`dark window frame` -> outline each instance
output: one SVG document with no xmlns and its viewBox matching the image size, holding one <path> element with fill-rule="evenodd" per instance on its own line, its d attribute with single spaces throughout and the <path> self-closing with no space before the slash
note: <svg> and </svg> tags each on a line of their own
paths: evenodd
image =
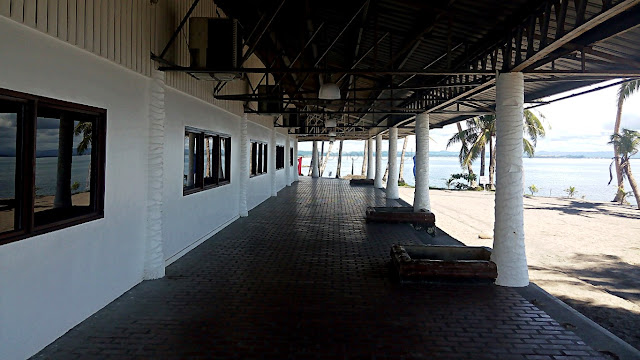
<svg viewBox="0 0 640 360">
<path fill-rule="evenodd" d="M 250 177 L 254 177 L 262 175 L 268 173 L 268 144 L 265 142 L 257 140 L 250 140 Z"/>
<path fill-rule="evenodd" d="M 194 134 L 195 138 L 196 156 L 195 160 L 196 170 L 193 188 L 187 188 L 183 183 L 183 196 L 226 185 L 231 183 L 231 135 L 224 134 L 192 127 L 186 126 L 184 131 L 185 137 L 189 134 Z M 211 183 L 206 183 L 204 169 L 205 147 L 205 138 L 212 137 L 214 140 L 211 149 L 213 163 L 211 165 L 212 170 Z M 227 139 L 225 146 L 225 169 L 226 173 L 224 179 L 220 180 L 219 173 L 220 138 Z M 183 177 L 184 175 L 184 167 L 183 169 Z"/>
<path fill-rule="evenodd" d="M 21 110 L 18 116 L 16 152 L 16 210 L 15 225 L 16 229 L 0 234 L 0 245 L 2 245 L 99 219 L 104 218 L 105 175 L 106 153 L 107 110 L 91 106 L 40 96 L 0 88 L 0 100 L 18 104 Z M 67 112 L 84 114 L 94 118 L 96 129 L 92 132 L 91 173 L 91 180 L 90 206 L 94 208 L 87 213 L 52 222 L 36 225 L 35 220 L 35 208 L 36 138 L 38 111 L 39 107 L 61 110 Z"/>
<path fill-rule="evenodd" d="M 278 145 L 276 147 L 276 170 L 284 169 L 285 165 L 285 161 L 284 156 L 285 155 L 284 150 L 285 150 L 284 146 Z"/>
</svg>

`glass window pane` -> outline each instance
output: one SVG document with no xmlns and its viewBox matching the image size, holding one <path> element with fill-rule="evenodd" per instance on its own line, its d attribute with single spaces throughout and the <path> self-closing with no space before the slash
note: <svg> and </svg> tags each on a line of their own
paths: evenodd
<svg viewBox="0 0 640 360">
<path fill-rule="evenodd" d="M 226 165 L 226 152 L 227 142 L 230 140 L 226 138 L 220 138 L 220 145 L 219 168 L 219 177 L 220 181 L 224 181 L 228 180 Z"/>
<path fill-rule="evenodd" d="M 18 205 L 16 199 L 16 195 L 17 135 L 19 109 L 16 105 L 6 102 L 0 101 L 0 233 L 16 230 L 16 216 Z"/>
<path fill-rule="evenodd" d="M 251 163 L 250 161 L 251 170 L 250 174 L 252 175 L 256 175 L 257 173 L 257 143 L 253 142 L 251 142 Z"/>
<path fill-rule="evenodd" d="M 259 144 L 258 157 L 258 159 L 262 159 L 264 154 L 263 149 L 264 148 L 263 144 Z M 259 161 L 258 166 L 258 173 L 263 173 L 265 170 L 264 166 L 263 168 L 263 163 Z"/>
<path fill-rule="evenodd" d="M 268 150 L 267 144 L 262 144 L 264 148 L 264 155 L 262 159 L 263 163 L 263 168 L 265 173 L 267 172 L 268 166 L 267 168 L 268 162 L 268 153 L 267 148 Z"/>
<path fill-rule="evenodd" d="M 93 208 L 91 192 L 92 176 L 91 172 L 92 162 L 93 129 L 95 125 L 95 117 L 87 115 L 43 107 L 39 107 L 36 128 L 36 156 L 35 189 L 36 196 L 34 204 L 35 220 L 36 226 L 67 219 L 93 212 Z"/>
<path fill-rule="evenodd" d="M 215 160 L 217 151 L 216 148 L 217 146 L 216 141 L 217 137 L 210 135 L 206 135 L 204 139 L 205 146 L 204 163 L 204 184 L 207 185 L 216 184 L 216 177 L 214 172 L 216 168 L 216 162 Z"/>
<path fill-rule="evenodd" d="M 197 134 L 186 131 L 184 139 L 184 161 L 183 184 L 183 189 L 193 189 L 195 186 L 197 174 L 196 173 L 197 154 L 196 143 Z"/>
</svg>

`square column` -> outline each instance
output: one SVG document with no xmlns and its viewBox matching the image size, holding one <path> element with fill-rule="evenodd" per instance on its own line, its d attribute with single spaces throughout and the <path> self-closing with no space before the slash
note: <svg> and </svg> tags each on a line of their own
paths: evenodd
<svg viewBox="0 0 640 360">
<path fill-rule="evenodd" d="M 415 157 L 415 181 L 414 204 L 414 212 L 419 212 L 422 210 L 430 211 L 429 182 L 429 113 L 421 113 L 416 116 L 415 127 L 416 152 Z"/>
<path fill-rule="evenodd" d="M 165 122 L 166 118 L 165 105 L 165 73 L 154 69 L 152 75 L 153 77 L 149 89 L 150 93 L 149 102 L 149 136 L 147 172 L 148 179 L 147 194 L 145 251 L 143 270 L 143 279 L 149 280 L 165 277 L 165 261 L 163 249 L 163 222 L 162 211 L 164 195 L 164 163 L 165 141 Z M 193 165 L 192 154 L 189 158 L 189 165 L 191 170 Z"/>
<path fill-rule="evenodd" d="M 239 183 L 240 187 L 239 202 L 239 217 L 248 217 L 247 196 L 247 191 L 250 174 L 249 144 L 248 133 L 248 122 L 247 115 L 243 113 L 240 123 L 240 166 Z"/>
<path fill-rule="evenodd" d="M 373 138 L 370 138 L 366 141 L 368 141 L 368 151 L 367 172 L 367 179 L 374 179 L 375 177 L 375 170 L 373 152 Z"/>
<path fill-rule="evenodd" d="M 276 128 L 274 127 L 271 134 L 271 140 L 269 146 L 270 150 L 269 158 L 269 171 L 271 174 L 271 196 L 273 197 L 277 196 L 277 187 L 276 164 Z"/>
<path fill-rule="evenodd" d="M 318 156 L 318 146 L 317 141 L 313 140 L 312 159 L 312 165 L 311 163 L 312 169 L 312 178 L 318 178 L 319 176 L 319 166 L 318 161 L 319 163 Z"/>
<path fill-rule="evenodd" d="M 284 158 L 285 180 L 286 186 L 291 186 L 291 177 L 290 154 L 290 148 L 291 146 L 290 141 L 290 137 L 287 133 L 287 135 L 285 139 L 285 151 Z"/>
<path fill-rule="evenodd" d="M 383 174 L 384 168 L 383 170 L 382 151 L 382 135 L 378 134 L 376 137 L 376 158 L 375 175 L 374 186 L 377 188 L 384 188 L 382 177 L 383 179 Z"/>
<path fill-rule="evenodd" d="M 386 199 L 399 199 L 399 194 L 398 185 L 399 171 L 397 157 L 397 147 L 398 129 L 395 127 L 390 127 L 389 130 L 389 144 L 388 157 L 389 169 L 387 178 L 386 195 Z"/>
<path fill-rule="evenodd" d="M 498 270 L 497 285 L 512 287 L 523 287 L 529 285 L 529 279 L 524 240 L 523 199 L 523 131 L 524 97 L 524 82 L 522 73 L 506 73 L 498 75 L 496 88 L 496 173 L 494 244 L 492 259 L 497 265 Z"/>
<path fill-rule="evenodd" d="M 295 138 L 294 145 L 294 169 L 293 167 L 294 174 L 293 178 L 295 182 L 299 181 L 298 162 L 298 145 L 299 143 L 297 138 Z"/>
</svg>

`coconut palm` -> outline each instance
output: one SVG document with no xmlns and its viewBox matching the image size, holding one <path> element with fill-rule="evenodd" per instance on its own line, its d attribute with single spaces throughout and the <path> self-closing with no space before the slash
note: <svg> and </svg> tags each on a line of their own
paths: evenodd
<svg viewBox="0 0 640 360">
<path fill-rule="evenodd" d="M 640 211 L 640 190 L 632 174 L 630 164 L 630 158 L 640 151 L 640 132 L 626 129 L 622 129 L 622 134 L 617 134 L 615 133 L 611 135 L 609 144 L 613 145 L 615 150 L 619 156 L 620 166 L 624 176 L 628 179 L 638 204 L 638 208 Z M 612 176 L 611 176 L 609 184 L 612 180 Z"/>
<path fill-rule="evenodd" d="M 613 134 L 619 134 L 620 126 L 621 126 L 622 110 L 624 102 L 634 93 L 640 89 L 640 80 L 634 80 L 621 84 L 618 90 L 616 119 Z M 620 197 L 625 193 L 624 188 L 623 171 L 621 165 L 620 155 L 617 151 L 614 145 L 614 160 L 616 171 L 618 186 L 618 190 L 613 201 L 617 202 L 621 201 Z"/>
<path fill-rule="evenodd" d="M 481 156 L 484 158 L 485 149 L 488 145 L 490 154 L 489 175 L 489 182 L 493 188 L 496 161 L 495 156 L 495 151 L 494 138 L 496 134 L 496 119 L 495 115 L 485 115 L 467 120 L 467 129 L 459 131 L 450 138 L 447 147 L 456 143 L 461 143 L 462 145 L 459 157 L 461 166 L 465 167 Z M 534 156 L 538 138 L 544 137 L 546 133 L 541 118 L 544 119 L 544 116 L 540 114 L 540 118 L 529 110 L 525 110 L 523 115 L 524 131 L 528 138 L 523 137 L 523 150 L 526 155 L 530 157 Z M 484 164 L 481 164 L 481 174 L 484 173 Z"/>
</svg>

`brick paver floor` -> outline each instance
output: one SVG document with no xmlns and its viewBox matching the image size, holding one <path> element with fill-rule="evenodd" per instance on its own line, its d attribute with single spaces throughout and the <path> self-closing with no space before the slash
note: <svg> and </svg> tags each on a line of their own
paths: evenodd
<svg viewBox="0 0 640 360">
<path fill-rule="evenodd" d="M 301 178 L 300 182 L 282 191 L 250 212 L 249 217 L 238 220 L 167 268 L 167 276 L 159 280 L 142 282 L 37 354 L 36 358 L 71 359 L 76 358 L 207 359 L 596 359 L 600 356 L 578 337 L 510 289 L 491 285 L 433 284 L 398 284 L 390 278 L 388 265 L 390 245 L 394 243 L 415 244 L 431 240 L 426 233 L 416 231 L 407 225 L 365 224 L 364 216 L 367 205 L 392 206 L 399 203 L 385 201 L 384 192 L 370 187 L 352 187 L 344 180 Z"/>
</svg>

